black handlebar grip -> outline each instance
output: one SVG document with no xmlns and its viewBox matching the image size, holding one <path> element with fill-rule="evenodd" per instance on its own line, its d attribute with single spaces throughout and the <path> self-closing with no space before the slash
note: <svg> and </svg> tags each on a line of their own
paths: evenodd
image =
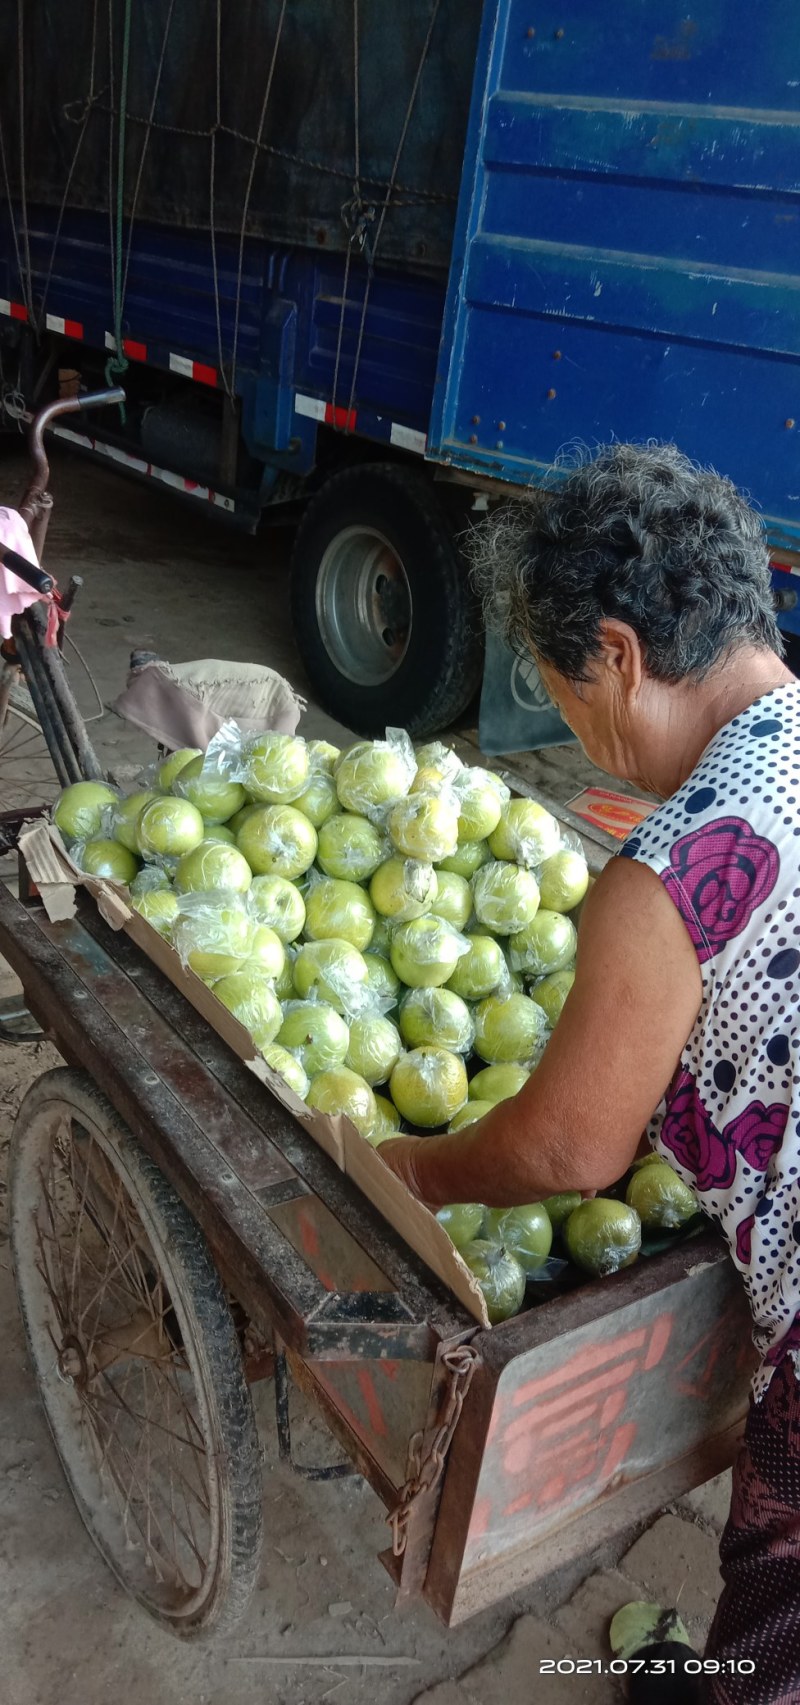
<svg viewBox="0 0 800 1705">
<path fill-rule="evenodd" d="M 55 580 L 45 572 L 11 549 L 0 545 L 0 562 L 19 578 L 42 596 L 50 594 L 55 590 Z"/>
</svg>

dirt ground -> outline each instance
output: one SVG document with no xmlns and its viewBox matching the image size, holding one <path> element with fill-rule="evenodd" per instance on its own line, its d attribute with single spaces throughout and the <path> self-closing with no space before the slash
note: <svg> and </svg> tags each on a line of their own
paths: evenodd
<svg viewBox="0 0 800 1705">
<path fill-rule="evenodd" d="M 544 1615 L 605 1559 L 596 1556 L 448 1635 L 424 1606 L 394 1613 L 392 1585 L 375 1558 L 388 1542 L 382 1506 L 360 1480 L 314 1485 L 295 1479 L 277 1460 L 269 1383 L 256 1389 L 264 1449 L 266 1539 L 261 1580 L 252 1608 L 237 1632 L 212 1647 L 182 1644 L 157 1630 L 118 1588 L 84 1531 L 60 1472 L 28 1369 L 10 1272 L 6 1222 L 0 1224 L 0 1620 L 3 1631 L 1 1705 L 142 1705 L 259 1705 L 265 1697 L 298 1705 L 336 1698 L 351 1705 L 405 1705 L 438 1679 L 458 1675 L 496 1644 L 523 1610 Z M 205 516 L 63 454 L 54 467 L 55 512 L 46 557 L 62 583 L 79 571 L 86 579 L 73 624 L 105 707 L 122 687 L 132 646 L 151 648 L 176 661 L 212 656 L 269 662 L 305 689 L 288 627 L 285 533 L 274 532 L 253 541 L 215 527 Z M 0 1048 L 0 1180 L 15 1110 L 29 1083 L 57 1060 L 47 1044 Z M 131 769 L 152 755 L 148 742 L 107 712 L 92 728 L 103 761 L 110 769 Z M 315 1418 L 302 1415 L 298 1451 L 318 1459 L 333 1448 Z M 21 459 L 5 452 L 0 463 L 3 497 L 13 502 L 21 475 Z M 303 720 L 303 731 L 336 737 L 339 729 L 311 705 Z M 92 710 L 92 691 L 82 682 L 81 701 Z M 5 1215 L 4 1183 L 0 1181 L 0 1212 Z M 579 773 L 572 759 L 572 792 Z"/>
</svg>

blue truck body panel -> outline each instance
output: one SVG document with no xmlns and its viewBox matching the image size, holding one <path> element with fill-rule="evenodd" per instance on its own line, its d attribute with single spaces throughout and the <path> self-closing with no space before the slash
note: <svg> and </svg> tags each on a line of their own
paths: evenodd
<svg viewBox="0 0 800 1705">
<path fill-rule="evenodd" d="M 547 0 L 533 12 L 520 0 L 491 0 L 485 5 L 428 454 L 456 466 L 518 484 L 529 483 L 572 444 L 671 438 L 696 459 L 714 464 L 751 492 L 765 514 L 774 547 L 797 551 L 800 541 L 800 14 L 791 0 L 780 0 L 751 28 L 734 0 L 710 0 L 690 18 L 678 0 L 575 0 L 568 11 Z"/>
</svg>

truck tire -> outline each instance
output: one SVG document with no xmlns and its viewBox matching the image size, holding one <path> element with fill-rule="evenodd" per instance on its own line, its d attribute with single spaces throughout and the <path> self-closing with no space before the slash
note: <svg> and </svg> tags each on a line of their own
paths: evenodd
<svg viewBox="0 0 800 1705">
<path fill-rule="evenodd" d="M 349 468 L 330 478 L 309 505 L 297 533 L 292 564 L 291 605 L 296 641 L 313 689 L 324 709 L 361 735 L 376 737 L 389 725 L 405 727 L 417 739 L 446 729 L 473 699 L 482 673 L 483 638 L 478 608 L 448 514 L 426 476 L 396 465 L 373 464 Z"/>
</svg>

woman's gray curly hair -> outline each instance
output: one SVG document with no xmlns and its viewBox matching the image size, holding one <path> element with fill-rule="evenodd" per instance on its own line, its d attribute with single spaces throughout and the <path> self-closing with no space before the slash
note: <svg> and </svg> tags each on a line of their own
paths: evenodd
<svg viewBox="0 0 800 1705">
<path fill-rule="evenodd" d="M 712 470 L 697 467 L 673 445 L 609 446 L 544 489 L 498 509 L 475 531 L 469 548 L 488 626 L 501 632 L 516 651 L 532 654 L 575 683 L 590 678 L 592 660 L 600 651 L 602 618 L 611 617 L 625 621 L 638 635 L 649 674 L 665 682 L 702 678 L 725 654 L 746 643 L 783 653 L 774 611 L 768 554 L 761 520 L 734 486 Z"/>
</svg>

